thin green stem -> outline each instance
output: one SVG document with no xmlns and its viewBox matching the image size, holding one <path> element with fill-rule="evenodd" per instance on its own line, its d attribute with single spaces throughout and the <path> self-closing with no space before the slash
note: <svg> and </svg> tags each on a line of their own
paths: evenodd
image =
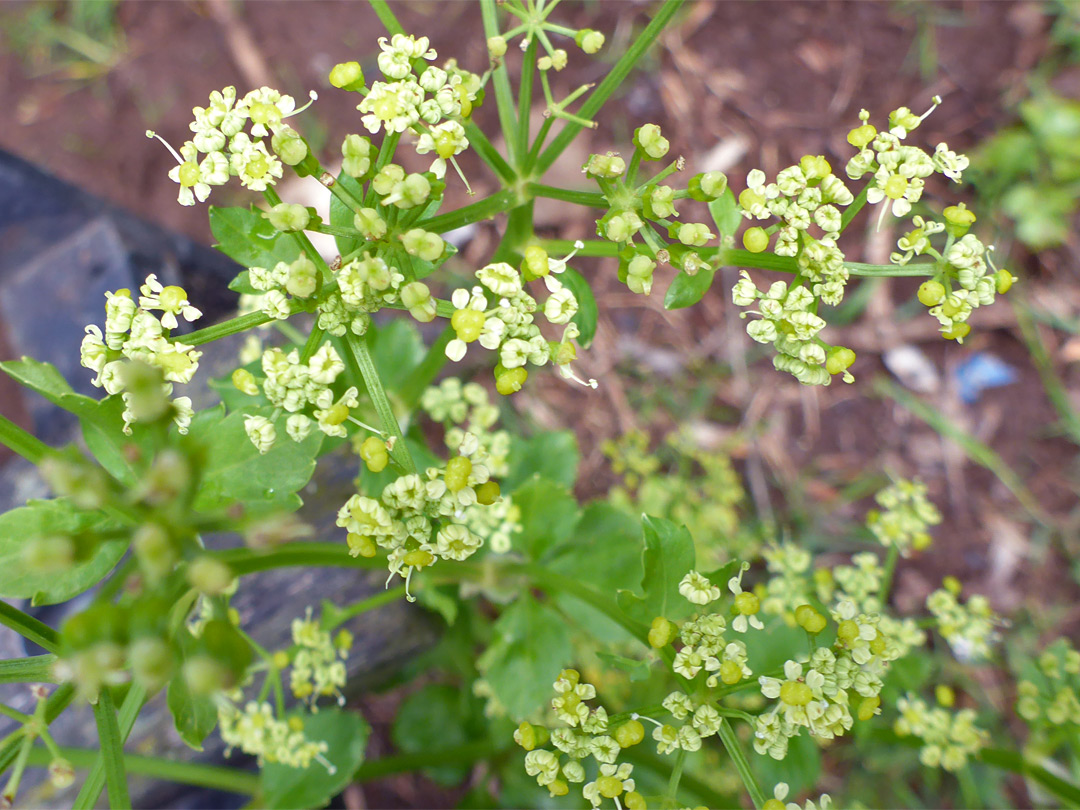
<svg viewBox="0 0 1080 810">
<path fill-rule="evenodd" d="M 490 196 L 442 215 L 418 222 L 416 226 L 431 232 L 442 233 L 459 228 L 471 223 L 493 218 L 497 214 L 505 212 L 521 204 L 520 196 L 512 189 L 505 189 Z"/>
<path fill-rule="evenodd" d="M 247 331 L 253 328 L 270 322 L 273 318 L 261 312 L 252 312 L 193 332 L 185 335 L 176 335 L 169 338 L 174 342 L 180 342 L 190 346 L 197 346 Z M 295 300 L 290 302 L 292 311 L 297 312 L 302 310 Z"/>
<path fill-rule="evenodd" d="M 480 128 L 472 120 L 468 120 L 464 123 L 465 133 L 473 150 L 499 177 L 506 184 L 512 183 L 517 178 L 514 170 L 510 165 L 496 149 Z"/>
<path fill-rule="evenodd" d="M 33 745 L 33 736 L 23 733 L 18 742 L 18 752 L 13 769 L 2 795 L 6 805 L 10 807 L 14 800 Z"/>
<path fill-rule="evenodd" d="M 70 704 L 75 696 L 75 689 L 71 683 L 60 685 L 45 702 L 43 720 L 46 726 L 55 720 Z M 10 767 L 18 753 L 19 738 L 10 735 L 0 747 L 0 774 Z"/>
<path fill-rule="evenodd" d="M 352 776 L 355 782 L 369 782 L 395 774 L 414 771 L 426 768 L 449 765 L 466 765 L 495 756 L 504 750 L 492 742 L 485 740 L 447 748 L 380 758 L 363 763 Z"/>
<path fill-rule="evenodd" d="M 884 569 L 881 592 L 879 597 L 882 605 L 887 605 L 895 574 L 896 567 L 899 557 L 899 547 L 894 543 L 889 548 Z"/>
<path fill-rule="evenodd" d="M 679 783 L 680 783 L 687 753 L 685 749 L 680 748 L 676 755 L 675 760 L 668 783 L 664 798 L 663 805 L 667 808 L 674 808 L 679 806 L 677 799 Z"/>
<path fill-rule="evenodd" d="M 50 654 L 0 661 L 0 683 L 57 683 L 52 673 L 53 666 L 57 659 L 57 655 Z"/>
<path fill-rule="evenodd" d="M 517 157 L 519 172 L 524 173 L 524 166 L 528 159 L 530 122 L 530 117 L 537 46 L 535 39 L 529 42 L 524 56 L 519 84 L 517 127 L 517 139 L 514 152 Z"/>
<path fill-rule="evenodd" d="M 491 76 L 495 92 L 497 111 L 511 164 L 518 165 L 519 161 L 516 158 L 516 123 L 514 109 L 514 100 L 507 67 L 504 61 L 492 70 Z M 481 12 L 486 40 L 498 36 L 499 32 L 495 0 L 481 0 Z"/>
<path fill-rule="evenodd" d="M 407 588 L 403 585 L 383 591 L 364 599 L 360 600 L 345 608 L 338 608 L 330 602 L 324 602 L 323 613 L 323 629 L 329 632 L 354 617 L 388 604 L 406 596 Z"/>
<path fill-rule="evenodd" d="M 372 358 L 366 341 L 349 331 L 346 335 L 346 344 L 357 364 L 369 395 L 379 417 L 382 429 L 387 435 L 397 438 L 390 453 L 400 467 L 407 473 L 415 473 L 416 467 L 405 443 L 404 437 Z"/>
<path fill-rule="evenodd" d="M 595 192 L 572 190 L 531 182 L 526 185 L 526 192 L 532 196 L 543 197 L 563 201 L 594 208 L 607 209 L 611 205 L 602 193 Z"/>
<path fill-rule="evenodd" d="M 746 788 L 755 807 L 759 809 L 765 804 L 765 797 L 751 769 L 740 742 L 731 725 L 726 718 L 720 720 L 719 736 L 727 752 L 731 758 Z"/>
<path fill-rule="evenodd" d="M 30 462 L 37 465 L 53 451 L 50 447 L 0 413 L 0 443 Z"/>
<path fill-rule="evenodd" d="M 347 547 L 342 543 L 299 542 L 286 544 L 265 552 L 246 548 L 229 549 L 210 553 L 227 564 L 235 575 L 243 576 L 262 571 L 285 567 L 380 568 L 385 567 L 385 561 L 375 558 L 353 557 L 349 555 Z"/>
<path fill-rule="evenodd" d="M 7 706 L 6 704 L 0 703 L 0 714 L 10 718 L 20 724 L 25 724 L 30 722 L 34 719 L 31 716 Z"/>
<path fill-rule="evenodd" d="M 99 797 L 107 782 L 109 786 L 110 803 L 116 808 L 116 801 L 113 797 L 112 783 L 109 779 L 115 779 L 116 775 L 109 776 L 107 769 L 119 767 L 122 771 L 123 762 L 110 764 L 107 760 L 106 742 L 102 738 L 102 749 L 74 803 L 73 810 L 91 810 L 96 804 Z M 123 744 L 129 736 L 146 697 L 146 690 L 138 684 L 132 684 L 117 715 L 116 711 L 111 712 L 116 723 L 117 738 L 121 757 Z M 99 703 L 105 698 L 109 707 L 114 706 L 111 696 L 106 698 L 107 692 L 103 690 Z M 123 793 L 126 795 L 126 781 Z M 95 717 L 99 709 L 95 707 Z M 99 736 L 101 730 L 99 721 Z"/>
<path fill-rule="evenodd" d="M 630 48 L 618 61 L 581 107 L 577 115 L 584 119 L 592 119 L 626 78 L 640 59 L 651 46 L 682 5 L 683 0 L 667 0 L 658 11 Z M 534 176 L 542 176 L 583 128 L 580 123 L 568 122 L 561 132 L 543 152 L 537 160 Z"/>
<path fill-rule="evenodd" d="M 127 772 L 166 781 L 248 795 L 258 793 L 260 779 L 257 774 L 231 768 L 145 756 L 124 754 L 124 765 Z M 89 769 L 94 765 L 98 755 L 96 750 L 61 746 L 58 753 L 78 770 Z M 29 756 L 29 764 L 35 766 L 47 766 L 54 756 L 47 748 L 35 747 Z"/>
<path fill-rule="evenodd" d="M 389 34 L 403 34 L 404 30 L 394 14 L 386 0 L 369 0 L 371 7 L 378 17 L 380 21 Z"/>
<path fill-rule="evenodd" d="M 124 763 L 123 741 L 117 719 L 116 709 L 109 691 L 105 689 L 100 693 L 98 701 L 94 707 L 101 750 L 99 762 L 103 760 L 110 807 L 114 810 L 125 810 L 131 806 Z"/>
<path fill-rule="evenodd" d="M 432 344 L 427 349 L 424 357 L 419 365 L 415 367 L 398 390 L 398 397 L 406 411 L 411 412 L 419 402 L 425 390 L 433 383 L 439 372 L 445 365 L 448 359 L 445 353 L 445 349 L 449 342 L 456 336 L 456 331 L 448 324 Z"/>
<path fill-rule="evenodd" d="M 57 632 L 37 619 L 17 609 L 5 602 L 0 601 L 0 623 L 14 630 L 25 638 L 37 644 L 51 653 L 55 653 L 59 651 L 60 638 Z"/>
<path fill-rule="evenodd" d="M 866 203 L 867 193 L 871 184 L 867 183 L 849 206 L 844 211 L 841 216 L 841 226 L 840 230 L 842 234 L 854 218 L 861 210 Z"/>
</svg>

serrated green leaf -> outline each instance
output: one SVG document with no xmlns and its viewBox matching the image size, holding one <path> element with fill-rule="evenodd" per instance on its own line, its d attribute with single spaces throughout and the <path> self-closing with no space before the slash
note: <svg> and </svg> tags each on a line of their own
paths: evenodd
<svg viewBox="0 0 1080 810">
<path fill-rule="evenodd" d="M 509 471 L 501 483 L 504 492 L 511 493 L 519 486 L 536 475 L 568 487 L 573 487 L 577 478 L 577 469 L 580 459 L 576 438 L 572 430 L 546 431 L 527 438 L 512 436 L 509 458 Z"/>
<path fill-rule="evenodd" d="M 665 295 L 664 307 L 669 310 L 688 307 L 698 303 L 711 286 L 715 273 L 711 268 L 703 268 L 692 276 L 681 270 L 673 279 Z"/>
<path fill-rule="evenodd" d="M 215 247 L 246 268 L 255 267 L 272 268 L 279 262 L 292 263 L 299 255 L 299 248 L 294 239 L 274 228 L 258 209 L 239 207 L 224 208 L 209 206 L 209 218 L 211 230 L 217 242 Z"/>
<path fill-rule="evenodd" d="M 278 763 L 266 763 L 261 772 L 261 801 L 258 805 L 269 809 L 322 808 L 352 781 L 353 774 L 363 761 L 370 730 L 369 726 L 359 714 L 334 708 L 322 708 L 316 713 L 306 713 L 295 715 L 303 719 L 305 737 L 309 740 L 326 742 L 329 750 L 323 755 L 333 768 L 332 772 L 319 762 L 314 762 L 307 768 L 294 768 Z"/>
<path fill-rule="evenodd" d="M 689 614 L 693 606 L 678 593 L 678 584 L 695 565 L 695 552 L 692 538 L 686 529 L 661 518 L 645 515 L 642 519 L 645 546 L 642 556 L 643 575 L 641 580 L 642 594 L 638 595 L 626 590 L 619 591 L 617 599 L 620 608 L 630 616 L 645 624 L 651 623 L 654 618 L 661 616 L 671 620 L 679 619 Z"/>
<path fill-rule="evenodd" d="M 88 558 L 61 572 L 40 573 L 29 570 L 23 559 L 25 546 L 32 539 L 41 537 L 90 535 L 117 529 L 117 524 L 101 512 L 79 509 L 65 499 L 35 501 L 0 515 L 0 597 L 32 599 L 35 605 L 61 603 L 91 588 L 112 570 L 127 549 L 128 540 L 114 538 L 101 541 Z"/>
<path fill-rule="evenodd" d="M 708 204 L 709 211 L 717 228 L 723 245 L 723 237 L 734 236 L 743 218 L 732 190 L 729 185 L 722 195 Z"/>
<path fill-rule="evenodd" d="M 562 617 L 526 593 L 501 615 L 494 625 L 494 640 L 478 661 L 478 665 L 496 697 L 506 708 L 511 719 L 518 720 L 529 716 L 550 701 L 553 681 L 573 657 L 569 632 Z"/>
<path fill-rule="evenodd" d="M 597 327 L 598 317 L 598 306 L 590 285 L 586 279 L 577 271 L 572 268 L 567 267 L 558 279 L 575 295 L 579 308 L 572 321 L 580 329 L 580 334 L 577 340 L 583 348 L 588 348 L 594 338 Z"/>
<path fill-rule="evenodd" d="M 513 535 L 513 546 L 535 560 L 539 559 L 551 550 L 570 539 L 579 517 L 578 503 L 565 486 L 538 477 L 534 477 L 513 491 L 513 503 L 520 511 L 519 522 L 522 528 L 521 533 Z"/>
</svg>

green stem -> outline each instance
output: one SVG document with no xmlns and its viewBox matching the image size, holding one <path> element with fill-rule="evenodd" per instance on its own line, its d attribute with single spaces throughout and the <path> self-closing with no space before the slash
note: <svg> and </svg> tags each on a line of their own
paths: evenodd
<svg viewBox="0 0 1080 810">
<path fill-rule="evenodd" d="M 517 139 L 514 152 L 518 158 L 517 163 L 520 173 L 524 173 L 524 167 L 528 160 L 530 120 L 537 46 L 536 40 L 532 39 L 527 47 L 523 60 L 521 76 L 518 85 L 519 89 L 517 127 Z"/>
<path fill-rule="evenodd" d="M 412 370 L 398 391 L 398 396 L 404 408 L 410 412 L 414 409 L 425 391 L 434 381 L 439 372 L 444 366 L 448 359 L 445 353 L 445 349 L 449 342 L 456 336 L 456 331 L 448 324 L 427 350 L 425 355 L 420 364 Z"/>
<path fill-rule="evenodd" d="M 899 555 L 899 547 L 894 543 L 889 548 L 884 569 L 881 592 L 879 597 L 882 605 L 888 605 L 888 600 L 892 586 Z"/>
<path fill-rule="evenodd" d="M 0 661 L 0 683 L 57 683 L 52 673 L 53 665 L 57 659 L 57 655 L 50 654 Z"/>
<path fill-rule="evenodd" d="M 380 21 L 389 34 L 403 34 L 404 30 L 394 14 L 386 0 L 369 0 L 371 7 L 378 17 Z"/>
<path fill-rule="evenodd" d="M 386 757 L 363 763 L 353 775 L 353 782 L 369 782 L 395 774 L 448 765 L 468 765 L 497 755 L 502 749 L 490 741 L 479 741 L 444 749 Z"/>
<path fill-rule="evenodd" d="M 407 595 L 407 589 L 403 585 L 377 593 L 362 600 L 358 601 L 347 607 L 342 609 L 327 601 L 323 604 L 323 630 L 330 631 L 356 616 L 393 602 Z"/>
<path fill-rule="evenodd" d="M 70 704 L 75 696 L 75 690 L 72 684 L 68 683 L 60 686 L 46 700 L 44 710 L 44 723 L 47 725 L 55 720 Z M 18 752 L 19 738 L 10 736 L 0 749 L 0 774 L 11 766 Z"/>
<path fill-rule="evenodd" d="M 594 192 L 571 190 L 531 182 L 526 185 L 526 192 L 533 196 L 544 197 L 599 209 L 608 209 L 611 205 L 602 193 Z"/>
<path fill-rule="evenodd" d="M 505 61 L 502 61 L 492 72 L 491 77 L 494 86 L 498 116 L 511 164 L 518 165 L 516 149 L 517 144 L 513 94 Z M 485 36 L 487 40 L 499 34 L 495 0 L 481 0 L 481 12 Z"/>
<path fill-rule="evenodd" d="M 119 768 L 123 774 L 123 762 L 110 762 L 105 736 L 101 730 L 101 722 L 99 719 L 99 734 L 101 738 L 102 749 L 74 803 L 73 810 L 92 810 L 105 786 L 109 784 L 110 803 L 115 809 L 118 799 L 114 798 L 113 781 L 117 778 L 115 773 L 110 774 L 109 770 Z M 146 690 L 138 684 L 132 684 L 118 713 L 111 711 L 116 727 L 116 739 L 120 751 L 111 753 L 122 757 L 122 746 L 130 734 L 136 719 L 146 697 Z M 111 709 L 114 704 L 107 690 L 103 690 L 94 711 L 96 717 L 103 701 L 107 701 L 107 706 Z M 126 780 L 123 789 L 123 797 L 126 798 Z"/>
<path fill-rule="evenodd" d="M 60 638 L 57 632 L 37 619 L 13 607 L 5 602 L 0 601 L 0 623 L 14 630 L 27 639 L 37 644 L 51 653 L 55 653 L 59 651 Z"/>
<path fill-rule="evenodd" d="M 505 212 L 521 203 L 519 195 L 511 189 L 505 189 L 490 196 L 442 215 L 418 222 L 416 226 L 430 232 L 442 233 L 459 228 L 471 223 L 493 218 L 497 214 Z"/>
<path fill-rule="evenodd" d="M 416 467 L 405 443 L 403 434 L 376 369 L 366 341 L 349 331 L 346 335 L 346 344 L 357 364 L 366 387 L 380 420 L 383 431 L 388 435 L 396 438 L 391 454 L 400 467 L 407 473 L 416 473 Z"/>
<path fill-rule="evenodd" d="M 682 5 L 683 0 L 667 0 L 658 11 L 630 48 L 618 61 L 581 107 L 577 115 L 583 119 L 592 119 L 626 78 L 640 59 L 651 46 Z M 537 160 L 534 176 L 542 176 L 583 128 L 580 123 L 568 122 Z"/>
<path fill-rule="evenodd" d="M 687 753 L 685 749 L 680 749 L 676 755 L 675 760 L 669 780 L 663 803 L 666 808 L 674 808 L 679 806 L 677 799 L 678 789 L 681 779 Z"/>
<path fill-rule="evenodd" d="M 50 447 L 22 428 L 7 418 L 0 414 L 0 443 L 30 462 L 37 465 L 52 451 Z"/>
<path fill-rule="evenodd" d="M 177 335 L 169 338 L 175 342 L 180 342 L 190 346 L 197 346 L 247 331 L 253 328 L 270 322 L 273 318 L 261 312 L 252 312 L 196 331 L 185 335 Z M 290 303 L 294 308 L 297 302 L 294 301 Z M 299 307 L 292 310 L 294 312 L 300 311 Z"/>
<path fill-rule="evenodd" d="M 845 262 L 844 265 L 851 275 L 867 277 L 925 277 L 935 275 L 935 264 L 930 262 L 920 262 L 902 266 L 894 265 L 882 265 L 853 262 Z"/>
<path fill-rule="evenodd" d="M 20 724 L 24 725 L 34 720 L 31 716 L 7 706 L 6 704 L 0 703 L 0 714 L 1 714 L 15 721 Z"/>
<path fill-rule="evenodd" d="M 1043 767 L 1031 762 L 1018 753 L 1004 749 L 984 748 L 977 753 L 976 758 L 983 763 L 1005 770 L 1020 774 L 1037 783 L 1059 798 L 1069 806 L 1080 807 L 1080 787 L 1052 773 Z"/>
<path fill-rule="evenodd" d="M 719 736 L 727 752 L 731 758 L 746 788 L 755 807 L 759 809 L 763 806 L 766 800 L 751 769 L 740 742 L 731 725 L 726 718 L 720 721 Z"/>
<path fill-rule="evenodd" d="M 117 719 L 116 709 L 108 689 L 103 689 L 94 708 L 101 750 L 99 760 L 104 762 L 104 768 L 110 806 L 114 810 L 124 810 L 131 807 L 124 762 L 123 741 Z"/>
<path fill-rule="evenodd" d="M 550 130 L 554 123 L 554 116 L 548 114 L 544 119 L 540 129 L 526 157 L 522 172 L 523 176 L 531 176 L 536 161 L 545 142 Z"/>
<path fill-rule="evenodd" d="M 144 756 L 124 754 L 124 764 L 127 772 L 167 781 L 248 795 L 258 793 L 260 782 L 259 775 L 237 769 Z M 92 768 L 99 754 L 96 750 L 66 747 L 61 747 L 58 752 L 78 770 Z M 36 766 L 47 766 L 54 756 L 44 747 L 34 747 L 29 758 L 29 764 Z"/>
<path fill-rule="evenodd" d="M 849 206 L 845 210 L 841 216 L 841 226 L 840 230 L 842 234 L 854 218 L 861 210 L 866 203 L 867 193 L 871 184 L 867 183 Z"/>
<path fill-rule="evenodd" d="M 244 548 L 229 549 L 210 553 L 227 564 L 235 575 L 243 576 L 262 571 L 285 567 L 309 567 L 358 568 L 367 569 L 384 567 L 385 562 L 377 558 L 351 557 L 344 543 L 299 542 L 286 544 L 265 552 Z"/>
</svg>

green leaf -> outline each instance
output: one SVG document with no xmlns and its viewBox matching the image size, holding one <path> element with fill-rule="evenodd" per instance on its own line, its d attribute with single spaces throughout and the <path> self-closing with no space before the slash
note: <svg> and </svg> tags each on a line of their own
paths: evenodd
<svg viewBox="0 0 1080 810">
<path fill-rule="evenodd" d="M 649 662 L 642 660 L 632 659 L 598 650 L 596 654 L 599 659 L 608 666 L 628 673 L 630 681 L 635 682 L 648 680 L 650 673 Z"/>
<path fill-rule="evenodd" d="M 245 414 L 237 412 L 223 418 L 224 407 L 220 406 L 198 413 L 190 428 L 190 435 L 205 445 L 206 462 L 199 492 L 193 505 L 196 510 L 207 511 L 237 502 L 293 508 L 299 503 L 294 494 L 307 484 L 314 470 L 316 457 L 324 434 L 316 430 L 302 442 L 294 442 L 285 434 L 283 417 L 277 427 L 278 441 L 270 451 L 261 456 L 244 431 Z"/>
<path fill-rule="evenodd" d="M 579 308 L 572 321 L 577 325 L 580 331 L 578 342 L 584 348 L 588 348 L 594 338 L 597 327 L 598 317 L 598 306 L 590 285 L 586 279 L 577 271 L 572 268 L 567 267 L 561 275 L 559 279 L 574 295 L 578 302 Z"/>
<path fill-rule="evenodd" d="M 530 716 L 551 699 L 553 682 L 572 657 L 569 631 L 563 617 L 526 593 L 501 615 L 494 625 L 495 639 L 477 663 L 497 699 L 505 706 L 510 717 L 516 720 Z"/>
<path fill-rule="evenodd" d="M 211 230 L 218 243 L 215 247 L 245 268 L 260 267 L 271 269 L 279 262 L 291 263 L 299 256 L 299 248 L 290 236 L 276 230 L 257 208 L 209 206 L 209 218 Z"/>
<path fill-rule="evenodd" d="M 717 228 L 722 244 L 724 237 L 734 236 L 743 218 L 732 190 L 729 185 L 722 195 L 708 204 L 709 211 Z"/>
<path fill-rule="evenodd" d="M 456 747 L 472 741 L 469 732 L 470 715 L 468 702 L 472 696 L 468 692 L 445 684 L 429 684 L 408 697 L 399 707 L 391 731 L 391 737 L 396 747 L 404 753 L 418 753 Z M 453 786 L 461 783 L 469 772 L 469 766 L 443 766 L 423 769 L 423 773 L 439 784 Z"/>
<path fill-rule="evenodd" d="M 679 619 L 689 614 L 694 606 L 678 593 L 679 582 L 695 565 L 695 553 L 693 541 L 686 527 L 679 527 L 667 520 L 646 515 L 642 517 L 645 545 L 642 555 L 643 576 L 641 582 L 643 593 L 639 596 L 627 590 L 618 591 L 617 603 L 630 616 L 646 624 L 661 616 L 672 620 Z"/>
<path fill-rule="evenodd" d="M 329 221 L 331 225 L 340 228 L 355 228 L 354 222 L 355 212 L 339 199 L 336 194 L 331 194 L 330 198 Z M 354 199 L 362 201 L 365 196 L 360 182 L 343 171 L 338 175 L 336 183 L 350 193 Z M 359 233 L 355 237 L 334 236 L 338 252 L 343 256 L 354 251 L 364 240 Z"/>
<path fill-rule="evenodd" d="M 664 303 L 665 309 L 671 310 L 688 307 L 698 303 L 711 286 L 715 273 L 711 268 L 703 268 L 692 276 L 681 270 L 674 278 L 666 293 Z"/>
<path fill-rule="evenodd" d="M 54 366 L 48 363 L 44 363 L 25 356 L 22 360 L 0 362 L 0 368 L 20 384 L 37 392 L 54 404 L 62 407 L 61 402 L 65 395 L 74 394 L 73 390 L 66 380 Z"/>
<path fill-rule="evenodd" d="M 389 395 L 398 390 L 411 373 L 422 361 L 426 352 L 423 339 L 414 325 L 406 319 L 397 318 L 375 329 L 369 328 L 369 343 L 374 364 L 385 389 Z"/>
<path fill-rule="evenodd" d="M 331 774 L 320 762 L 314 762 L 306 769 L 294 768 L 278 763 L 266 763 L 261 772 L 262 795 L 258 806 L 269 808 L 322 808 L 352 781 L 353 774 L 363 761 L 370 730 L 369 726 L 359 714 L 332 708 L 321 708 L 318 713 L 297 715 L 303 719 L 305 737 L 310 740 L 327 742 L 328 751 L 323 755 L 335 769 Z"/>
<path fill-rule="evenodd" d="M 167 686 L 167 705 L 173 718 L 176 729 L 184 743 L 198 751 L 203 751 L 202 743 L 217 724 L 217 711 L 212 699 L 204 696 L 193 696 L 188 688 L 181 669 L 179 667 Z M 196 647 L 196 640 L 187 630 L 181 630 L 176 637 L 185 657 Z"/>
<path fill-rule="evenodd" d="M 521 510 L 520 522 L 522 532 L 513 536 L 513 545 L 535 560 L 539 559 L 552 549 L 570 539 L 575 525 L 578 521 L 579 513 L 577 501 L 564 486 L 536 476 L 513 491 L 513 504 Z"/>
<path fill-rule="evenodd" d="M 39 573 L 28 570 L 23 558 L 25 546 L 33 538 L 55 536 L 78 536 L 117 529 L 117 524 L 100 512 L 77 509 L 68 500 L 35 501 L 0 515 L 0 596 L 7 598 L 30 598 L 35 605 L 61 603 L 87 590 L 101 580 L 120 560 L 128 545 L 127 539 L 111 539 L 100 542 L 88 558 L 61 572 Z"/>
<path fill-rule="evenodd" d="M 511 439 L 508 474 L 501 483 L 503 490 L 511 494 L 515 489 L 535 475 L 571 488 L 577 480 L 577 469 L 580 458 L 575 435 L 571 430 L 542 432 L 526 439 L 514 435 Z"/>
</svg>

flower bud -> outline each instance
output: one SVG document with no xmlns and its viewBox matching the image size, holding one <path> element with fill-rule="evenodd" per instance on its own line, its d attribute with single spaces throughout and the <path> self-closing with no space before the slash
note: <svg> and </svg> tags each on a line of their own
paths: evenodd
<svg viewBox="0 0 1080 810">
<path fill-rule="evenodd" d="M 583 172 L 592 177 L 607 178 L 611 179 L 621 176 L 626 170 L 625 161 L 618 155 L 610 152 L 604 155 L 596 154 L 590 155 L 589 159 L 583 168 Z"/>
<path fill-rule="evenodd" d="M 226 591 L 233 581 L 233 574 L 226 564 L 210 556 L 202 556 L 190 561 L 187 571 L 187 579 L 192 586 L 201 593 L 210 596 L 220 595 Z"/>
<path fill-rule="evenodd" d="M 921 284 L 918 290 L 917 296 L 919 301 L 925 306 L 930 307 L 936 306 L 944 301 L 946 294 L 946 289 L 943 284 L 935 280 L 929 280 Z"/>
<path fill-rule="evenodd" d="M 306 159 L 309 153 L 308 145 L 300 135 L 289 126 L 282 126 L 271 138 L 271 147 L 283 163 L 292 166 L 296 166 Z"/>
<path fill-rule="evenodd" d="M 501 491 L 498 483 L 492 480 L 489 480 L 476 488 L 477 502 L 482 505 L 492 505 L 500 496 Z"/>
<path fill-rule="evenodd" d="M 153 582 L 159 581 L 171 572 L 178 559 L 177 552 L 166 530 L 157 523 L 148 523 L 143 525 L 135 532 L 132 543 L 134 552 L 138 558 L 139 565 L 145 576 Z"/>
<path fill-rule="evenodd" d="M 316 266 L 307 256 L 302 254 L 289 267 L 289 271 L 286 283 L 286 290 L 289 294 L 301 298 L 307 298 L 315 292 L 317 286 L 318 274 Z"/>
<path fill-rule="evenodd" d="M 644 740 L 645 734 L 645 730 L 643 725 L 639 720 L 632 719 L 620 725 L 616 730 L 614 734 L 616 741 L 621 748 L 627 748 L 638 744 Z"/>
<path fill-rule="evenodd" d="M 352 178 L 361 178 L 370 171 L 373 148 L 369 138 L 355 134 L 350 134 L 344 140 L 341 148 L 343 157 L 342 170 Z"/>
<path fill-rule="evenodd" d="M 670 143 L 667 138 L 663 137 L 659 125 L 649 123 L 636 129 L 633 142 L 644 154 L 647 159 L 658 160 L 664 157 L 670 149 Z"/>
<path fill-rule="evenodd" d="M 1002 268 L 997 273 L 995 279 L 996 292 L 999 294 L 1005 294 L 1011 289 L 1017 278 L 1006 269 Z"/>
<path fill-rule="evenodd" d="M 281 202 L 262 214 L 276 230 L 284 232 L 296 232 L 304 230 L 310 222 L 310 215 L 307 208 L 301 205 Z"/>
<path fill-rule="evenodd" d="M 172 674 L 173 660 L 172 652 L 166 642 L 159 638 L 148 636 L 134 640 L 128 649 L 128 659 L 131 665 L 134 680 L 143 686 L 152 694 L 167 683 Z"/>
<path fill-rule="evenodd" d="M 661 617 L 655 617 L 652 622 L 648 635 L 648 639 L 650 646 L 659 649 L 668 645 L 677 634 L 677 627 L 671 622 L 665 618 Z"/>
<path fill-rule="evenodd" d="M 332 86 L 348 91 L 358 91 L 364 88 L 365 84 L 361 65 L 355 61 L 336 64 L 329 73 L 329 81 Z"/>
<path fill-rule="evenodd" d="M 425 261 L 434 262 L 442 256 L 445 250 L 445 242 L 439 235 L 419 228 L 413 228 L 401 236 L 401 240 L 406 252 Z"/>
<path fill-rule="evenodd" d="M 196 696 L 208 696 L 226 687 L 230 680 L 227 669 L 208 655 L 199 655 L 187 660 L 183 665 L 182 672 L 185 683 L 192 694 Z"/>
<path fill-rule="evenodd" d="M 521 389 L 525 382 L 528 376 L 527 370 L 523 367 L 506 370 L 496 377 L 496 388 L 499 393 L 505 396 L 515 393 Z"/>
<path fill-rule="evenodd" d="M 745 248 L 752 253 L 760 253 L 768 248 L 770 239 L 769 235 L 762 227 L 751 227 L 744 232 L 743 237 L 743 243 Z"/>
<path fill-rule="evenodd" d="M 387 224 L 375 208 L 361 208 L 354 216 L 354 226 L 368 241 L 377 241 L 387 234 Z"/>
<path fill-rule="evenodd" d="M 67 759 L 59 758 L 51 761 L 48 767 L 48 772 L 51 785 L 58 790 L 64 790 L 72 785 L 75 780 L 75 769 Z"/>
<path fill-rule="evenodd" d="M 375 436 L 370 436 L 362 443 L 359 455 L 364 461 L 370 471 L 377 473 L 382 471 L 387 465 L 389 459 L 385 441 Z"/>
<path fill-rule="evenodd" d="M 487 39 L 487 46 L 490 59 L 494 60 L 499 59 L 505 55 L 507 51 L 507 43 L 504 37 L 500 36 L 494 36 Z"/>
<path fill-rule="evenodd" d="M 248 369 L 238 368 L 231 374 L 231 380 L 235 388 L 245 394 L 253 396 L 259 394 L 259 389 L 254 376 Z"/>
<path fill-rule="evenodd" d="M 347 536 L 347 542 L 350 552 L 350 556 L 354 557 L 359 556 L 366 558 L 371 558 L 377 555 L 377 545 L 373 538 L 355 533 L 349 533 Z"/>
<path fill-rule="evenodd" d="M 977 219 L 975 214 L 971 211 L 967 209 L 964 202 L 954 206 L 950 206 L 944 209 L 943 214 L 946 221 L 946 232 L 955 238 L 959 238 L 965 235 Z"/>
<path fill-rule="evenodd" d="M 592 29 L 581 29 L 574 35 L 575 43 L 587 54 L 591 55 L 597 53 L 603 46 L 605 42 L 605 37 L 603 33 Z"/>
<path fill-rule="evenodd" d="M 722 172 L 714 171 L 696 175 L 690 178 L 688 189 L 691 198 L 703 202 L 709 202 L 721 196 L 727 188 L 728 183 L 726 175 Z"/>
</svg>

